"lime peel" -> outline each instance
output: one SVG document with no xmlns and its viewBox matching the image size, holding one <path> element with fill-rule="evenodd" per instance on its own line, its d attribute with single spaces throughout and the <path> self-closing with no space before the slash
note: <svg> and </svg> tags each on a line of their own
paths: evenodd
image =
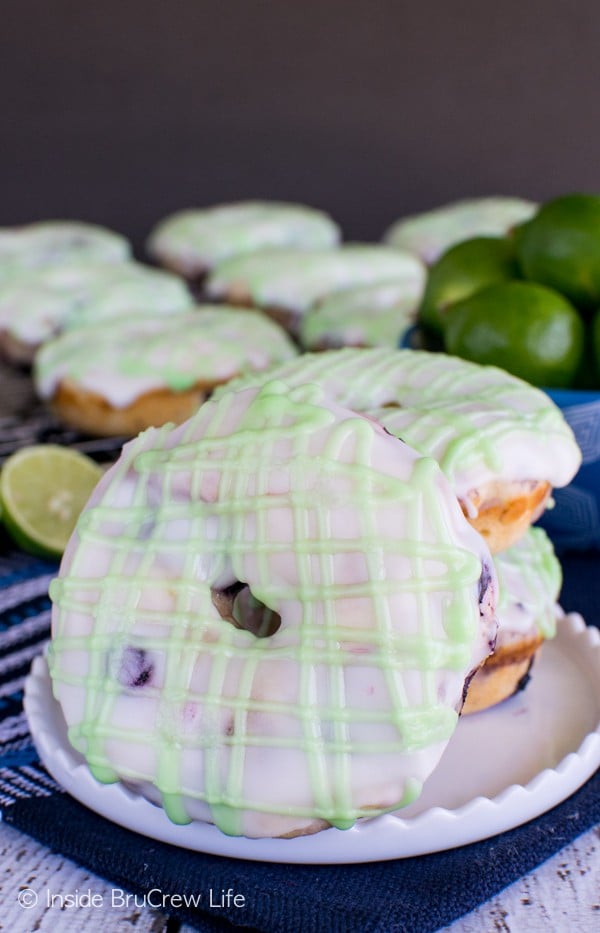
<svg viewBox="0 0 600 933">
<path fill-rule="evenodd" d="M 102 468 L 86 455 L 66 447 L 42 444 L 25 447 L 11 455 L 5 463 L 0 474 L 0 500 L 3 521 L 7 531 L 17 545 L 27 552 L 44 557 L 61 557 L 79 516 L 103 472 Z"/>
</svg>

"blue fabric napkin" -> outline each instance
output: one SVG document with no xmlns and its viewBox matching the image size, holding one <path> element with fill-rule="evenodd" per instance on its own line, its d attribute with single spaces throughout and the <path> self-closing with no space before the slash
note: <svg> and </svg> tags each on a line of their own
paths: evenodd
<svg viewBox="0 0 600 933">
<path fill-rule="evenodd" d="M 0 544 L 0 687 L 0 793 L 0 810 L 3 820 L 110 881 L 116 888 L 138 895 L 139 903 L 155 904 L 162 895 L 179 894 L 182 904 L 167 911 L 202 931 L 231 931 L 237 929 L 267 933 L 404 933 L 431 933 L 462 916 L 529 871 L 600 820 L 600 771 L 568 800 L 532 822 L 494 838 L 462 848 L 422 857 L 349 866 L 303 866 L 249 862 L 195 853 L 142 837 L 115 825 L 78 804 L 59 789 L 40 764 L 30 739 L 22 704 L 22 687 L 33 657 L 40 652 L 48 636 L 49 612 L 47 585 L 57 566 L 15 553 L 2 553 Z M 565 582 L 561 601 L 566 609 L 581 612 L 591 623 L 599 620 L 600 580 L 597 555 L 563 556 Z"/>
</svg>

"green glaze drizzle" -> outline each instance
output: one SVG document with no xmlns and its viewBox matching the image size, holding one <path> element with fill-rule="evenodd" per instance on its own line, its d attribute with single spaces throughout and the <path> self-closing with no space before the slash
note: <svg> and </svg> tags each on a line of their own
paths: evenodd
<svg viewBox="0 0 600 933">
<path fill-rule="evenodd" d="M 402 341 L 406 333 L 416 322 L 417 310 L 423 290 L 424 278 L 424 269 L 417 266 L 398 281 L 349 289 L 334 293 L 309 308 L 301 322 L 300 341 L 302 346 L 308 349 L 319 349 L 348 346 L 376 347 L 381 346 L 396 348 Z"/>
<path fill-rule="evenodd" d="M 31 270 L 41 266 L 50 267 L 61 262 L 78 262 L 121 263 L 131 258 L 131 247 L 128 241 L 118 233 L 97 225 L 81 222 L 60 220 L 39 222 L 15 227 L 0 227 L 0 281 L 26 270 Z"/>
<path fill-rule="evenodd" d="M 490 197 L 466 199 L 444 205 L 431 211 L 403 218 L 395 222 L 383 237 L 390 245 L 414 252 L 430 264 L 442 253 L 456 243 L 475 236 L 502 236 L 512 227 L 529 219 L 537 211 L 538 204 L 522 199 L 511 197 Z"/>
<path fill-rule="evenodd" d="M 114 326 L 134 313 L 143 313 L 147 315 L 176 313 L 191 308 L 192 298 L 185 284 L 176 276 L 132 262 L 108 263 L 79 261 L 58 263 L 34 269 L 25 268 L 3 280 L 0 275 L 0 326 L 17 339 L 34 347 L 48 340 L 61 330 L 109 322 Z"/>
<path fill-rule="evenodd" d="M 267 248 L 324 249 L 336 246 L 340 237 L 339 228 L 329 216 L 322 212 L 302 205 L 279 202 L 248 201 L 203 208 L 182 210 L 162 220 L 151 233 L 148 242 L 148 252 L 157 259 L 179 266 L 190 274 L 199 273 L 231 257 Z"/>
<path fill-rule="evenodd" d="M 531 528 L 519 542 L 507 550 L 495 556 L 494 561 L 498 575 L 499 587 L 498 617 L 500 634 L 505 626 L 508 632 L 520 623 L 534 625 L 545 638 L 553 638 L 556 632 L 556 606 L 562 583 L 562 571 L 550 540 L 542 528 Z"/>
<path fill-rule="evenodd" d="M 68 331 L 45 345 L 35 358 L 35 383 L 42 397 L 52 398 L 60 382 L 65 379 L 108 400 L 116 407 L 126 406 L 142 394 L 155 388 L 167 387 L 176 392 L 188 389 L 199 383 L 209 384 L 220 383 L 247 370 L 264 369 L 269 365 L 295 356 L 297 351 L 285 331 L 265 316 L 256 312 L 223 306 L 198 305 L 192 310 L 157 316 L 134 314 L 108 328 L 104 325 L 82 327 Z"/>
<path fill-rule="evenodd" d="M 69 737 L 100 781 L 153 782 L 169 817 L 178 824 L 190 820 L 202 805 L 225 834 L 243 833 L 245 813 L 324 820 L 340 828 L 401 806 L 418 795 L 423 773 L 399 770 L 398 758 L 445 744 L 457 723 L 453 698 L 440 699 L 438 684 L 450 678 L 459 697 L 464 676 L 482 657 L 472 655 L 481 625 L 476 591 L 481 571 L 480 538 L 466 525 L 433 460 L 415 455 L 363 418 L 325 405 L 316 386 L 292 390 L 283 382 L 271 382 L 261 390 L 224 394 L 181 427 L 147 431 L 128 445 L 82 515 L 59 577 L 52 585 L 53 635 L 49 659 L 54 689 L 69 723 Z M 260 639 L 220 618 L 211 593 L 236 581 L 248 582 L 255 598 L 282 617 L 279 631 Z M 356 786 L 362 761 L 374 757 L 368 784 L 393 776 L 387 797 L 358 801 Z"/>
<path fill-rule="evenodd" d="M 233 258 L 218 265 L 208 279 L 206 285 L 208 295 L 213 298 L 225 299 L 238 291 L 244 293 L 259 307 L 284 309 L 293 312 L 305 313 L 309 307 L 324 296 L 347 289 L 422 275 L 422 265 L 416 258 L 408 253 L 378 245 L 347 244 L 335 250 L 308 250 L 300 251 L 291 249 L 263 250 Z"/>
<path fill-rule="evenodd" d="M 561 412 L 545 393 L 495 367 L 483 366 L 440 354 L 414 350 L 368 349 L 347 348 L 319 353 L 306 354 L 272 369 L 262 377 L 251 376 L 232 385 L 253 384 L 268 378 L 283 379 L 293 386 L 312 383 L 320 385 L 327 395 L 347 407 L 370 415 L 421 453 L 437 460 L 459 497 L 465 496 L 480 483 L 495 479 L 514 481 L 546 478 L 553 486 L 562 486 L 571 480 L 581 462 L 581 455 L 572 432 Z"/>
</svg>

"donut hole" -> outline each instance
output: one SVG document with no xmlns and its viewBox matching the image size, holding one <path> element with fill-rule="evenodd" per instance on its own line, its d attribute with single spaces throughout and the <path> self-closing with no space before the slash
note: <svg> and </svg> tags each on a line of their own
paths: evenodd
<svg viewBox="0 0 600 933">
<path fill-rule="evenodd" d="M 248 584 L 240 581 L 236 581 L 228 587 L 218 590 L 212 589 L 212 601 L 223 619 L 236 627 L 250 632 L 258 638 L 270 637 L 277 632 L 281 625 L 281 617 L 254 596 Z"/>
</svg>

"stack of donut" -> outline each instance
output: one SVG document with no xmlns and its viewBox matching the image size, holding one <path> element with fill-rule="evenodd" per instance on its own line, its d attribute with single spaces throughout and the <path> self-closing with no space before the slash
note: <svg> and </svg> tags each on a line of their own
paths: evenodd
<svg viewBox="0 0 600 933">
<path fill-rule="evenodd" d="M 231 835 L 290 836 L 339 827 L 398 808 L 414 798 L 439 759 L 456 725 L 466 683 L 494 647 L 496 576 L 486 543 L 465 519 L 449 483 L 433 459 L 418 454 L 375 422 L 328 399 L 318 387 L 269 382 L 264 387 L 220 394 L 182 426 L 148 430 L 125 447 L 121 458 L 101 481 L 81 517 L 52 588 L 53 609 L 50 665 L 54 692 L 63 709 L 71 741 L 100 781 L 119 781 L 162 806 L 173 821 L 207 820 Z"/>
<path fill-rule="evenodd" d="M 346 349 L 316 354 L 306 354 L 269 372 L 269 377 L 280 379 L 289 385 L 318 384 L 335 401 L 368 415 L 421 453 L 436 459 L 447 477 L 469 522 L 483 536 L 496 560 L 501 581 L 499 613 L 500 633 L 496 651 L 472 682 L 466 700 L 464 712 L 480 711 L 507 698 L 524 685 L 543 638 L 554 634 L 562 572 L 549 540 L 541 529 L 529 530 L 548 504 L 552 489 L 568 484 L 581 464 L 581 452 L 562 414 L 545 393 L 494 367 L 486 367 L 443 355 L 414 350 Z"/>
<path fill-rule="evenodd" d="M 52 680 L 69 727 L 69 737 L 100 781 L 119 781 L 160 805 L 175 822 L 200 820 L 214 823 L 229 835 L 290 836 L 339 827 L 401 807 L 415 797 L 439 760 L 465 703 L 479 709 L 514 691 L 540 641 L 529 628 L 553 627 L 553 558 L 543 533 L 526 530 L 554 486 L 567 482 L 579 462 L 579 451 L 561 416 L 545 395 L 500 371 L 424 353 L 377 350 L 345 350 L 294 359 L 262 377 L 219 388 L 186 424 L 141 433 L 101 482 L 81 518 L 53 588 Z M 531 592 L 521 567 L 529 567 L 539 587 Z M 504 547 L 495 564 L 489 550 Z"/>
<path fill-rule="evenodd" d="M 555 632 L 561 572 L 550 542 L 534 524 L 556 488 L 570 482 L 582 458 L 567 423 L 547 395 L 502 371 L 423 351 L 396 349 L 401 330 L 410 326 L 424 283 L 423 230 L 430 246 L 431 221 L 394 227 L 386 245 L 339 245 L 339 229 L 327 215 L 297 205 L 250 202 L 180 213 L 158 224 L 148 241 L 151 255 L 167 272 L 139 268 L 128 255 L 68 257 L 18 260 L 15 246 L 4 274 L 0 231 L 0 322 L 7 344 L 26 343 L 3 322 L 2 309 L 20 302 L 47 330 L 31 337 L 37 389 L 64 421 L 88 433 L 136 435 L 94 492 L 71 539 L 52 590 L 52 643 L 49 658 L 54 693 L 62 708 L 72 742 L 99 781 L 118 781 L 164 809 L 174 822 L 205 821 L 230 834 L 256 837 L 306 834 L 395 810 L 415 798 L 449 742 L 461 712 L 477 712 L 505 699 L 523 685 L 542 640 Z M 443 211 L 441 235 L 450 236 L 455 222 L 489 223 L 490 203 Z M 498 203 L 498 223 L 506 224 L 531 204 Z"/>
<path fill-rule="evenodd" d="M 562 582 L 561 567 L 550 540 L 542 528 L 532 527 L 513 546 L 495 555 L 494 560 L 499 582 L 499 598 L 497 606 L 498 634 L 495 649 L 471 681 L 463 709 L 463 713 L 480 712 L 508 698 L 527 685 L 533 663 L 544 639 L 554 637 L 561 610 L 557 604 Z"/>
</svg>

